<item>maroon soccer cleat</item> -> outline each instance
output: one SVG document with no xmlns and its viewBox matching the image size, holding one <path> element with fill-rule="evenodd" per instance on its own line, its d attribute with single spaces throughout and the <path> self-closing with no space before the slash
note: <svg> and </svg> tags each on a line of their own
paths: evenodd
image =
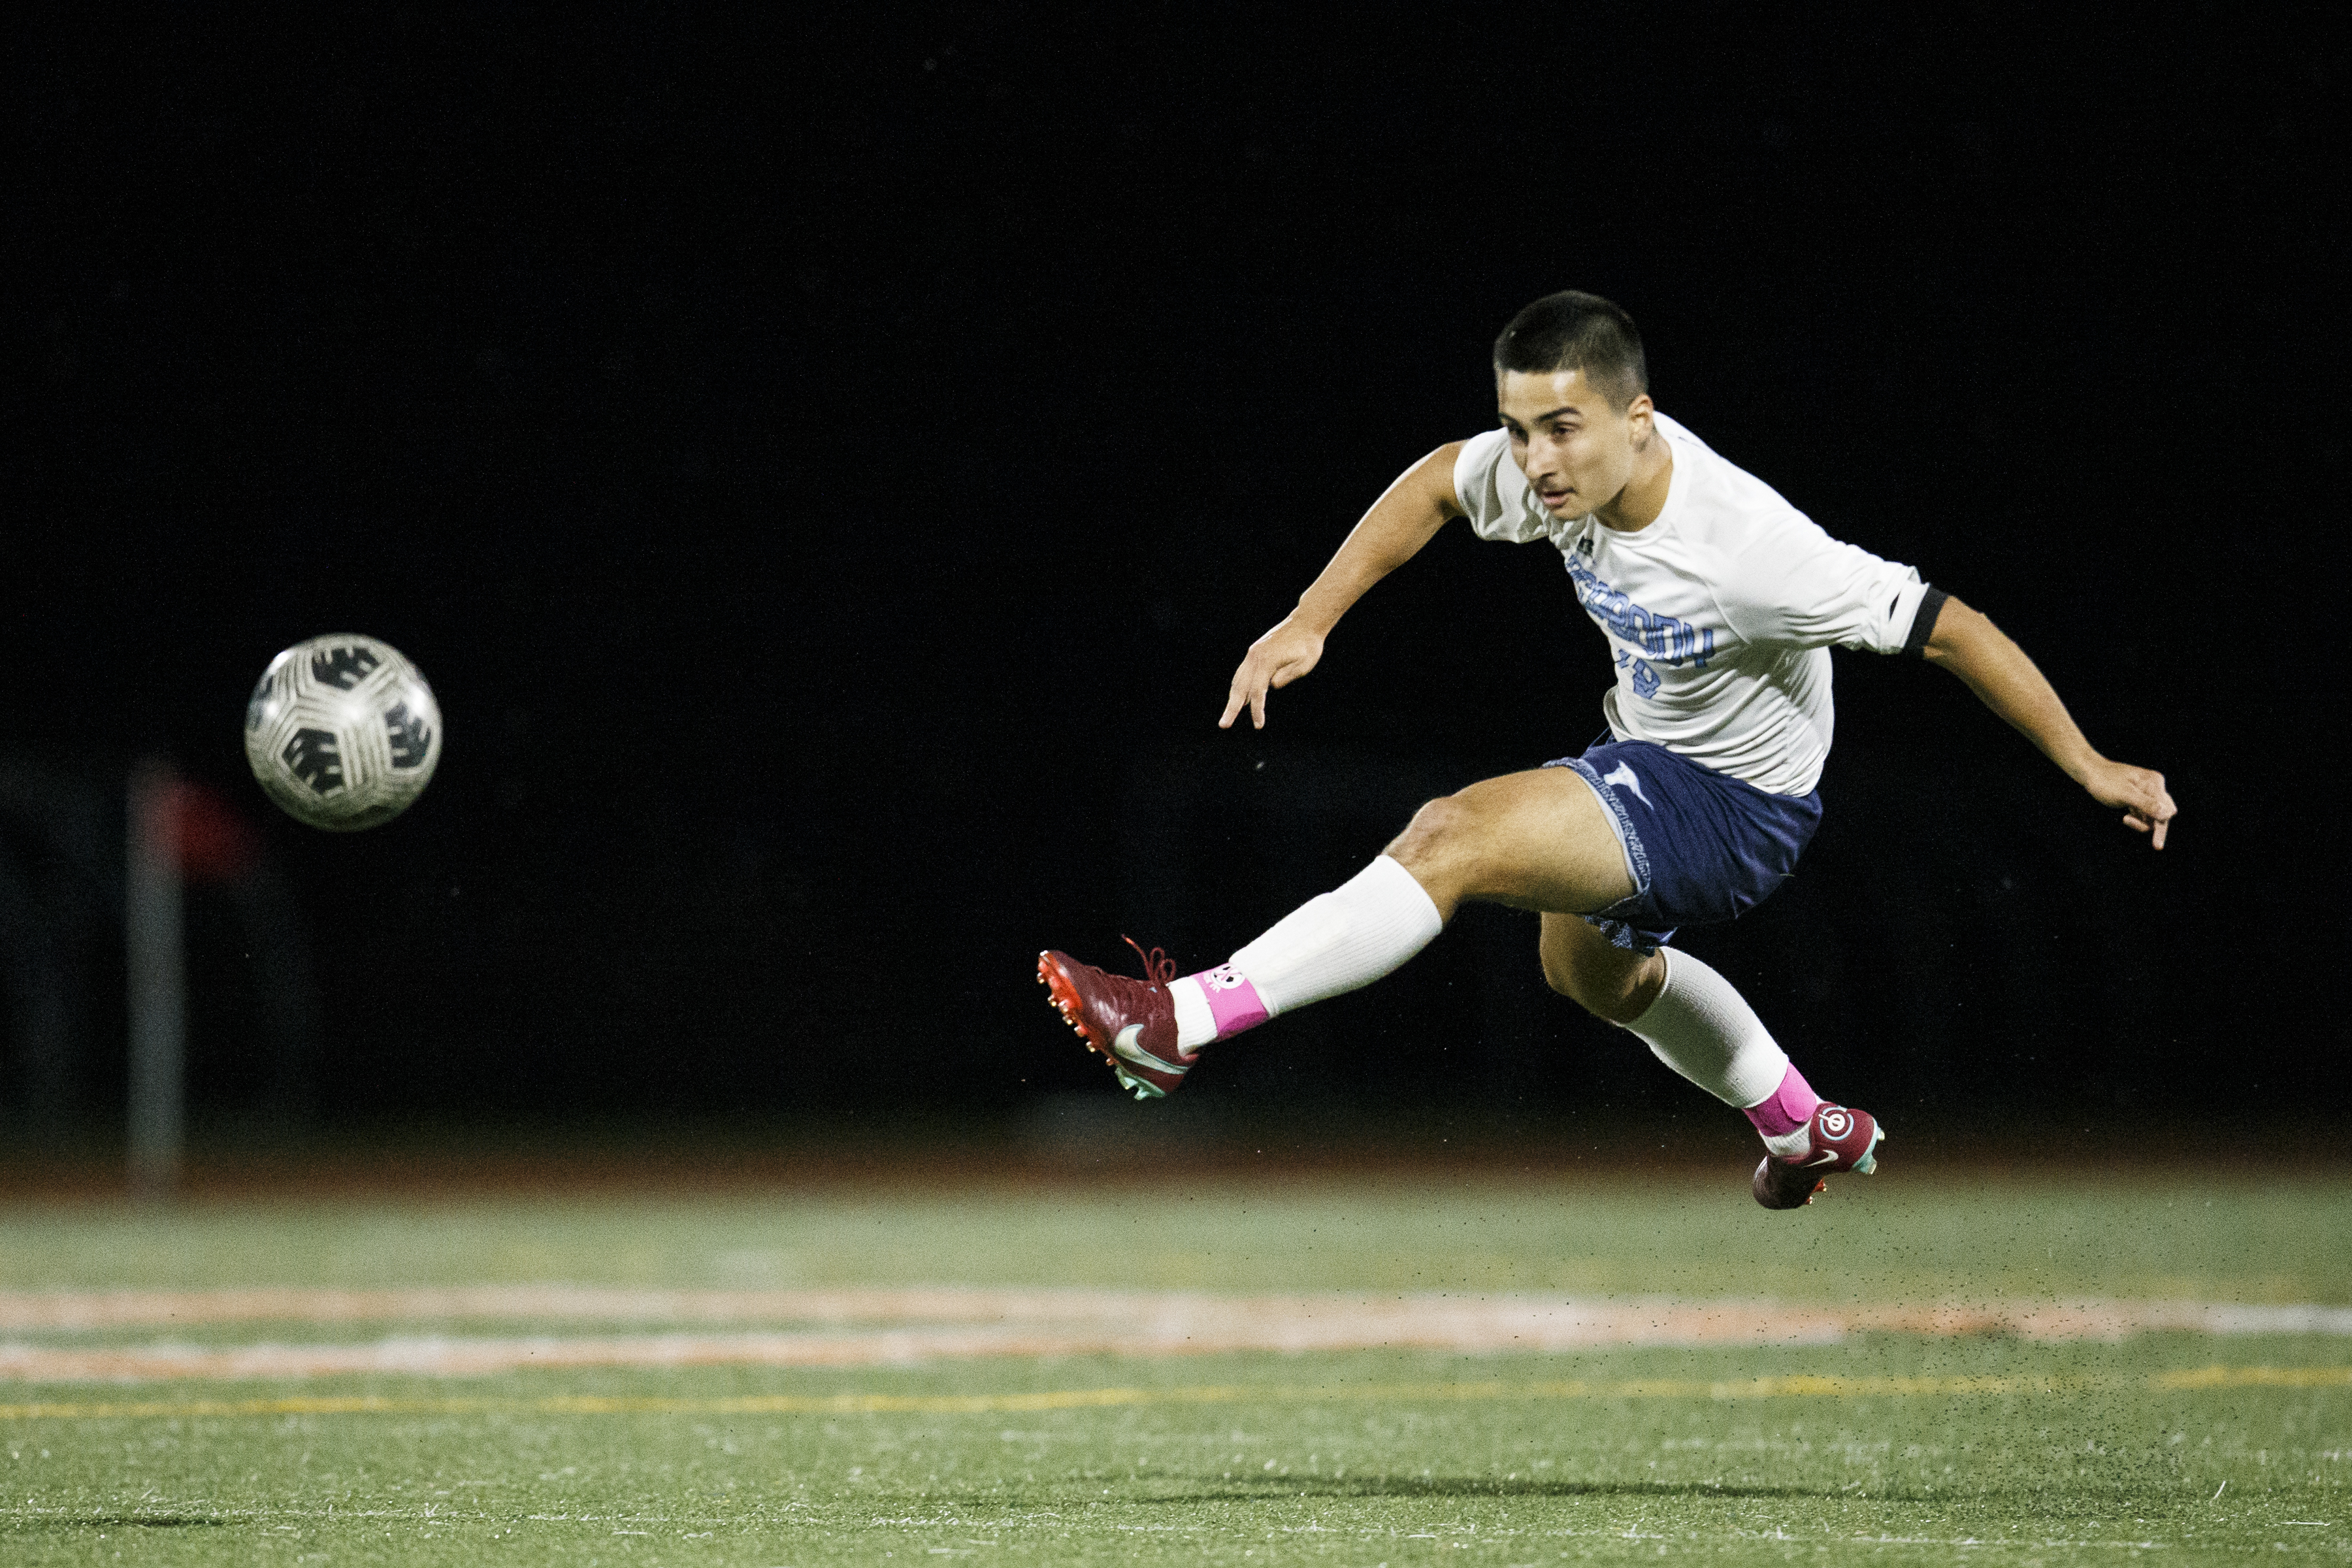
<svg viewBox="0 0 2352 1568">
<path fill-rule="evenodd" d="M 1143 980 L 1116 975 L 1050 950 L 1040 953 L 1038 977 L 1049 989 L 1053 1005 L 1092 1048 L 1106 1056 L 1121 1083 L 1139 1100 L 1162 1097 L 1178 1087 L 1199 1054 L 1180 1051 L 1173 1004 L 1167 984 L 1176 977 L 1176 964 L 1156 947 L 1148 953 L 1129 937 L 1144 965 Z"/>
<path fill-rule="evenodd" d="M 1756 1169 L 1751 1188 L 1757 1202 L 1767 1209 L 1784 1210 L 1806 1206 L 1825 1185 L 1826 1175 L 1848 1172 L 1868 1175 L 1875 1173 L 1875 1151 L 1885 1135 L 1873 1116 L 1862 1110 L 1824 1102 L 1816 1108 L 1807 1124 L 1811 1152 L 1797 1161 L 1785 1161 L 1769 1154 Z"/>
</svg>

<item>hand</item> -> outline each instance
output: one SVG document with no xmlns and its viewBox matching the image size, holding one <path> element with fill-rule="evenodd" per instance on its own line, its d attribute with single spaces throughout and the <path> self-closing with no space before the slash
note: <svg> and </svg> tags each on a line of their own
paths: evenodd
<svg viewBox="0 0 2352 1568">
<path fill-rule="evenodd" d="M 2091 766 L 2083 781 L 2085 789 L 2103 805 L 2124 809 L 2126 826 L 2152 837 L 2152 847 L 2160 850 L 2165 844 L 2168 824 L 2178 810 L 2166 788 L 2163 775 L 2153 771 L 2101 759 Z"/>
<path fill-rule="evenodd" d="M 1324 643 L 1324 637 L 1287 617 L 1255 641 L 1233 679 L 1226 705 L 1217 725 L 1228 729 L 1245 705 L 1251 712 L 1254 727 L 1263 730 L 1268 689 L 1283 687 L 1310 672 L 1318 662 Z"/>
</svg>

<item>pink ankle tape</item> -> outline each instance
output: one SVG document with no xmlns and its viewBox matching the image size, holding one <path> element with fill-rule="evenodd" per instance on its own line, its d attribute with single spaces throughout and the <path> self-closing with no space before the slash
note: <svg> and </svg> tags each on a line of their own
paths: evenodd
<svg viewBox="0 0 2352 1568">
<path fill-rule="evenodd" d="M 1252 983 L 1229 963 L 1192 975 L 1205 995 L 1216 1029 L 1216 1038 L 1223 1039 L 1264 1022 L 1271 1016 Z"/>
<path fill-rule="evenodd" d="M 1762 1136 L 1780 1137 L 1803 1127 L 1822 1100 L 1791 1063 L 1775 1094 L 1757 1105 L 1746 1109 L 1744 1113 Z"/>
</svg>

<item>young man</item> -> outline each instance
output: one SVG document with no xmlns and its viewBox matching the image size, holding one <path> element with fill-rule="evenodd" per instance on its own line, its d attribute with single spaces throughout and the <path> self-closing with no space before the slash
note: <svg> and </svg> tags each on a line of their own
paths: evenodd
<svg viewBox="0 0 2352 1568">
<path fill-rule="evenodd" d="M 1331 629 L 1359 597 L 1458 517 L 1484 539 L 1554 543 L 1614 660 L 1617 683 L 1603 703 L 1610 732 L 1580 756 L 1478 784 L 1423 806 L 1380 858 L 1339 889 L 1312 900 L 1215 968 L 1182 978 L 1155 952 L 1134 981 L 1046 951 L 1038 968 L 1056 1008 L 1140 1100 L 1174 1090 L 1208 1044 L 1388 974 L 1433 940 L 1464 900 L 1481 900 L 1541 911 L 1541 968 L 1551 987 L 1641 1038 L 1673 1069 L 1748 1115 L 1766 1145 L 1751 1190 L 1768 1209 L 1802 1207 L 1835 1172 L 1873 1172 L 1882 1133 L 1870 1114 L 1821 1100 L 1734 986 L 1701 961 L 1666 945 L 1677 926 L 1734 920 L 1786 880 L 1821 819 L 1817 785 L 1832 738 L 1830 645 L 1919 656 L 1948 668 L 2096 800 L 2162 848 L 2175 807 L 2159 773 L 2107 760 L 2090 746 L 2040 670 L 1990 620 L 1900 566 L 1840 542 L 1654 406 L 1635 325 L 1612 302 L 1571 290 L 1538 300 L 1512 319 L 1493 349 L 1501 429 L 1440 447 L 1403 474 L 1370 508 L 1290 615 L 1254 644 L 1234 679 L 1220 727 L 1246 709 L 1262 729 L 1269 694 L 1313 670 Z"/>
</svg>

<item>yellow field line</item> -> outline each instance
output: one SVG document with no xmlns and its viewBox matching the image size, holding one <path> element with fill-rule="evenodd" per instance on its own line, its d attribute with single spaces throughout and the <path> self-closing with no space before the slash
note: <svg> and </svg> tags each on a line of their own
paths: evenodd
<svg viewBox="0 0 2352 1568">
<path fill-rule="evenodd" d="M 1796 1375 L 1731 1381 L 1675 1380 L 1494 1382 L 1328 1385 L 1199 1385 L 1158 1389 L 1121 1387 L 976 1395 L 857 1394 L 713 1397 L 561 1395 L 538 1398 L 410 1398 L 302 1395 L 260 1399 L 0 1405 L 0 1421 L 316 1415 L 357 1414 L 699 1415 L 988 1414 L 1148 1405 L 1377 1402 L 1381 1403 L 1698 1398 L 1720 1400 L 1770 1398 L 1846 1399 L 1875 1397 L 2056 1394 L 2095 1390 L 2192 1391 L 2241 1387 L 2352 1388 L 2352 1366 L 2284 1367 L 2219 1365 L 2129 1377 L 2107 1375 L 1897 1377 Z"/>
</svg>

